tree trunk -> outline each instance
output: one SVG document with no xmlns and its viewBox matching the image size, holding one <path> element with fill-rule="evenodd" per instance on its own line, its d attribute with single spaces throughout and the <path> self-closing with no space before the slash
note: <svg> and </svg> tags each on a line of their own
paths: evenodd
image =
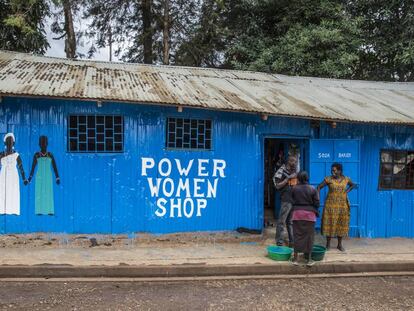
<svg viewBox="0 0 414 311">
<path fill-rule="evenodd" d="M 108 37 L 109 53 L 109 60 L 111 63 L 112 59 L 112 30 L 111 26 L 109 26 Z"/>
<path fill-rule="evenodd" d="M 152 52 L 153 38 L 152 21 L 152 17 L 151 10 L 152 0 L 143 0 L 142 5 L 143 27 L 143 36 L 144 58 L 144 63 L 148 64 L 152 64 L 153 57 Z"/>
<path fill-rule="evenodd" d="M 63 0 L 63 4 L 65 21 L 64 29 L 66 34 L 65 47 L 65 49 L 66 57 L 71 59 L 75 58 L 76 54 L 76 38 L 73 23 L 73 18 L 71 4 L 71 0 Z"/>
<path fill-rule="evenodd" d="M 170 51 L 169 42 L 170 23 L 169 18 L 169 0 L 164 0 L 164 6 L 163 27 L 163 62 L 165 65 L 169 65 L 169 49 Z"/>
</svg>

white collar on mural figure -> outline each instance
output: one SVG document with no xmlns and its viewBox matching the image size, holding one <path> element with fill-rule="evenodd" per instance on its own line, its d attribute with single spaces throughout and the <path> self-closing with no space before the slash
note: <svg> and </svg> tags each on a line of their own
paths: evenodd
<svg viewBox="0 0 414 311">
<path fill-rule="evenodd" d="M 7 133 L 4 137 L 3 141 L 6 142 L 6 141 L 8 137 L 12 137 L 14 143 L 15 141 L 15 137 L 13 133 Z"/>
</svg>

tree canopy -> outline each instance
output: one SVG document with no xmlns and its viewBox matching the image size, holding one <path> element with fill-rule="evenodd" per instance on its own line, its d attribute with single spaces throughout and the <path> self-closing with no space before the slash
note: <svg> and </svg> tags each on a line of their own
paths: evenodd
<svg viewBox="0 0 414 311">
<path fill-rule="evenodd" d="M 46 36 L 44 25 L 44 20 L 49 14 L 49 7 L 45 0 L 0 0 L 0 49 L 19 51 L 22 52 L 34 52 L 43 54 L 49 46 Z"/>
<path fill-rule="evenodd" d="M 60 38 L 65 38 L 65 50 L 67 57 L 92 57 L 99 48 L 109 48 L 111 60 L 113 55 L 124 61 L 210 67 L 260 71 L 286 74 L 338 78 L 395 81 L 414 81 L 414 1 L 408 0 L 192 0 L 0 0 L 0 48 L 28 52 L 44 53 L 49 45 L 45 35 L 45 21 L 53 15 L 52 31 Z M 87 54 L 83 55 L 77 50 L 82 38 L 89 42 L 90 48 Z M 87 27 L 76 27 L 76 21 L 81 19 L 87 23 Z"/>
</svg>

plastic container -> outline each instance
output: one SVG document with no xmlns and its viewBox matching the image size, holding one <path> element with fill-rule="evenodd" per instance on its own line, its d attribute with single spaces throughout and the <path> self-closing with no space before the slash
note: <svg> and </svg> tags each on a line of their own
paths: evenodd
<svg viewBox="0 0 414 311">
<path fill-rule="evenodd" d="M 291 257 L 291 255 L 293 251 L 291 248 L 284 246 L 268 246 L 267 249 L 268 253 L 268 257 L 273 260 L 280 261 L 288 261 Z"/>
<path fill-rule="evenodd" d="M 315 261 L 319 261 L 323 260 L 324 256 L 326 252 L 326 248 L 320 245 L 314 245 L 312 249 L 311 258 Z"/>
</svg>

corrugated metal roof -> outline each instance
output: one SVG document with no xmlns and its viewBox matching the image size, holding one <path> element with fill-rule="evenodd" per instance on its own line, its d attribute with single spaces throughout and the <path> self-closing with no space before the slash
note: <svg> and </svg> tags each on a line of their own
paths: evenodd
<svg viewBox="0 0 414 311">
<path fill-rule="evenodd" d="M 11 95 L 85 99 L 94 100 L 177 105 L 202 108 L 292 116 L 321 119 L 366 122 L 414 124 L 414 83 L 397 83 L 358 81 L 283 76 L 263 73 L 186 67 L 163 66 L 60 59 L 13 52 L 0 51 L 0 94 Z"/>
</svg>

